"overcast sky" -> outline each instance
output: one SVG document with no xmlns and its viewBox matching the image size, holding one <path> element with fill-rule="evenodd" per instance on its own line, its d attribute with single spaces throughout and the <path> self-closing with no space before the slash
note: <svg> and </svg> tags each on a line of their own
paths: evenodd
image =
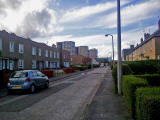
<svg viewBox="0 0 160 120">
<path fill-rule="evenodd" d="M 40 42 L 48 43 L 50 45 L 59 41 L 75 41 L 77 46 L 83 45 L 87 45 L 91 48 L 97 48 L 99 52 L 99 57 L 105 57 L 111 54 L 111 38 L 106 38 L 103 36 L 107 33 L 113 34 L 115 43 L 115 50 L 117 49 L 116 42 L 117 44 L 116 27 L 116 0 L 0 0 L 0 30 L 4 29 L 10 32 L 16 33 L 17 35 L 25 37 Z M 140 38 L 143 37 L 144 32 L 152 33 L 159 28 L 157 24 L 160 14 L 160 0 L 121 0 L 121 9 L 122 31 L 122 48 L 128 47 L 131 43 L 135 44 L 140 41 Z"/>
</svg>

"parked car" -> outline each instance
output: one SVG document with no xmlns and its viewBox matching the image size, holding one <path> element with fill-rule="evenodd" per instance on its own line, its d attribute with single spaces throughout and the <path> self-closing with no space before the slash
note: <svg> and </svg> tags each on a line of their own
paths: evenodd
<svg viewBox="0 0 160 120">
<path fill-rule="evenodd" d="M 50 87 L 49 86 L 49 82 L 48 77 L 44 75 L 44 74 L 37 70 L 23 70 L 21 71 L 17 71 L 11 74 L 10 79 L 9 77 L 8 88 L 8 93 L 9 93 L 15 90 L 28 90 L 31 92 L 29 93 L 34 93 L 37 89 L 38 87 L 42 87 L 42 86 L 46 88 Z"/>
</svg>

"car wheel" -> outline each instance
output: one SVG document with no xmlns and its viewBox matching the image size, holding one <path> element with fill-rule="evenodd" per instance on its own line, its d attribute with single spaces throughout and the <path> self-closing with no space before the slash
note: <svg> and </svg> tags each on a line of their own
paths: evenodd
<svg viewBox="0 0 160 120">
<path fill-rule="evenodd" d="M 30 93 L 35 93 L 36 89 L 35 85 L 31 85 L 30 89 Z"/>
<path fill-rule="evenodd" d="M 49 88 L 49 82 L 46 82 L 45 84 L 45 88 Z"/>
</svg>

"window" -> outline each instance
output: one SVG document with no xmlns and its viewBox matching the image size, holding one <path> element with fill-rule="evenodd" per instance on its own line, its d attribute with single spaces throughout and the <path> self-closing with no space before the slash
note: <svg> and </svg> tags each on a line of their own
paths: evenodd
<svg viewBox="0 0 160 120">
<path fill-rule="evenodd" d="M 53 64 L 55 63 L 51 62 L 50 63 L 50 68 L 53 68 Z"/>
<path fill-rule="evenodd" d="M 32 69 L 36 69 L 36 60 L 32 60 Z"/>
<path fill-rule="evenodd" d="M 32 77 L 37 77 L 38 75 L 36 71 L 32 71 L 31 74 Z"/>
<path fill-rule="evenodd" d="M 54 58 L 56 58 L 56 52 L 54 52 Z"/>
<path fill-rule="evenodd" d="M 24 60 L 20 59 L 19 59 L 18 63 L 18 67 L 19 69 L 23 69 L 24 67 Z"/>
<path fill-rule="evenodd" d="M 11 74 L 11 78 L 23 78 L 28 77 L 28 73 L 26 72 L 17 71 Z"/>
<path fill-rule="evenodd" d="M 14 61 L 12 60 L 10 60 L 10 70 L 13 70 L 14 68 Z"/>
<path fill-rule="evenodd" d="M 41 50 L 40 47 L 38 51 L 40 51 L 38 53 L 40 57 L 41 55 Z"/>
<path fill-rule="evenodd" d="M 32 55 L 36 55 L 36 47 L 32 47 Z"/>
<path fill-rule="evenodd" d="M 48 56 L 48 50 L 46 50 L 45 55 L 47 58 Z"/>
<path fill-rule="evenodd" d="M 143 53 L 147 52 L 146 51 L 146 48 L 144 44 L 143 49 Z"/>
<path fill-rule="evenodd" d="M 2 40 L 0 38 L 0 50 L 2 50 Z"/>
<path fill-rule="evenodd" d="M 19 44 L 19 53 L 24 53 L 24 45 L 23 44 Z"/>
<path fill-rule="evenodd" d="M 59 52 L 57 52 L 57 58 L 59 58 Z"/>
<path fill-rule="evenodd" d="M 60 65 L 58 61 L 57 64 L 57 68 L 60 68 Z"/>
<path fill-rule="evenodd" d="M 64 60 L 66 57 L 64 53 L 64 55 Z"/>
<path fill-rule="evenodd" d="M 52 58 L 52 54 L 53 54 L 51 50 L 50 52 L 50 58 Z"/>
<path fill-rule="evenodd" d="M 150 49 L 152 52 L 152 39 L 150 42 Z"/>
<path fill-rule="evenodd" d="M 158 54 L 157 59 L 160 59 L 160 55 L 159 56 Z"/>
<path fill-rule="evenodd" d="M 10 52 L 14 52 L 14 42 L 10 42 Z"/>
<path fill-rule="evenodd" d="M 49 66 L 48 61 L 46 61 L 45 64 L 46 68 L 50 67 Z"/>
</svg>

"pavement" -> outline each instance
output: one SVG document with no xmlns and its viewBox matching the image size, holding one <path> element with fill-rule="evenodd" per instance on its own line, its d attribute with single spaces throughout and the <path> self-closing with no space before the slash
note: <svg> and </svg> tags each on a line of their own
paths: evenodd
<svg viewBox="0 0 160 120">
<path fill-rule="evenodd" d="M 33 94 L 19 94 L 11 95 L 4 97 L 0 99 L 0 120 L 31 120 L 76 120 L 76 119 L 84 109 L 87 102 L 88 103 L 93 98 L 95 93 L 103 79 L 102 79 L 106 73 L 107 72 L 107 68 L 98 68 L 91 71 L 87 71 L 84 73 L 79 74 L 71 77 L 65 78 L 62 80 L 54 82 L 51 82 L 50 88 L 45 90 L 41 90 L 40 92 Z"/>
<path fill-rule="evenodd" d="M 101 84 L 96 94 L 92 100 L 92 101 L 85 109 L 85 110 L 81 116 L 80 120 L 132 120 L 129 114 L 125 105 L 124 98 L 121 96 L 115 95 L 113 91 L 113 83 L 111 74 L 111 70 L 108 70 L 106 76 L 105 74 L 105 78 Z"/>
</svg>

